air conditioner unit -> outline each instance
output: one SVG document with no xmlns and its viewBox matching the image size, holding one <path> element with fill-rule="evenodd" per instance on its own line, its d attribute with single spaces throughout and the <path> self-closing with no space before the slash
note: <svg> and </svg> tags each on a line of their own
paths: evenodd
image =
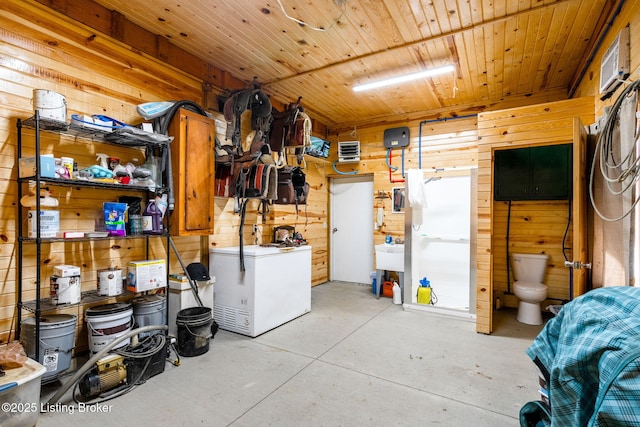
<svg viewBox="0 0 640 427">
<path fill-rule="evenodd" d="M 360 161 L 360 141 L 343 141 L 338 143 L 338 161 L 341 163 L 351 163 Z"/>
<path fill-rule="evenodd" d="M 618 80 L 622 80 L 628 78 L 630 67 L 630 61 L 629 57 L 630 53 L 629 27 L 624 27 L 620 32 L 604 54 L 601 61 L 600 78 L 600 94 L 605 94 L 617 86 Z"/>
</svg>

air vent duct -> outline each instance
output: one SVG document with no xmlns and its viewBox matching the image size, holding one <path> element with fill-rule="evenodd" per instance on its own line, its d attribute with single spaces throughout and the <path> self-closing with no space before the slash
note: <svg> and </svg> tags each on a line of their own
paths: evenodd
<svg viewBox="0 0 640 427">
<path fill-rule="evenodd" d="M 340 163 L 351 163 L 360 161 L 360 141 L 344 141 L 342 142 L 338 142 L 338 159 Z"/>
<path fill-rule="evenodd" d="M 629 56 L 630 52 L 629 39 L 629 27 L 624 27 L 620 32 L 604 54 L 601 61 L 600 78 L 600 94 L 605 94 L 616 88 L 618 84 L 618 80 L 624 80 L 629 76 L 630 64 Z"/>
</svg>

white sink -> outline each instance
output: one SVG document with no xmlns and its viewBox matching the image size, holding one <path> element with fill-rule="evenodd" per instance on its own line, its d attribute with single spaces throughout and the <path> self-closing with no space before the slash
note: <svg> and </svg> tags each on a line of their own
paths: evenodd
<svg viewBox="0 0 640 427">
<path fill-rule="evenodd" d="M 376 257 L 376 270 L 384 270 L 400 272 L 404 272 L 404 244 L 379 244 L 375 245 Z"/>
</svg>

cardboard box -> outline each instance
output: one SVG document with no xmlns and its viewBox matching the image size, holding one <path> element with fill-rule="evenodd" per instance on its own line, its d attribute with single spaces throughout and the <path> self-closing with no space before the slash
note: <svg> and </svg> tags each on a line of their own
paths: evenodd
<svg viewBox="0 0 640 427">
<path fill-rule="evenodd" d="M 56 210 L 40 210 L 40 237 L 45 238 L 56 237 L 60 226 L 60 212 Z M 28 237 L 32 238 L 36 238 L 37 231 L 36 222 L 37 224 L 36 211 L 35 210 L 28 210 Z"/>
<path fill-rule="evenodd" d="M 166 287 L 167 285 L 166 279 L 167 271 L 166 260 L 161 259 L 155 260 L 133 261 L 127 264 L 128 271 L 127 276 L 127 290 L 133 292 L 141 292 Z"/>
<path fill-rule="evenodd" d="M 80 267 L 72 265 L 58 265 L 54 267 L 54 275 L 60 277 L 65 277 L 80 276 Z"/>
<path fill-rule="evenodd" d="M 24 157 L 19 159 L 19 178 L 32 177 L 36 176 L 36 156 L 32 157 Z M 40 176 L 46 178 L 55 178 L 55 160 L 53 155 L 44 155 L 40 157 Z"/>
</svg>

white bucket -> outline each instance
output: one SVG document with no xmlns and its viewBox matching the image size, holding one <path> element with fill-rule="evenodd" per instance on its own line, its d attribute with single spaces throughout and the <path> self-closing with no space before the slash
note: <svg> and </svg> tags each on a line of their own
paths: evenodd
<svg viewBox="0 0 640 427">
<path fill-rule="evenodd" d="M 35 349 L 35 318 L 30 318 L 26 319 L 21 323 L 24 330 L 22 341 L 27 353 L 29 357 L 40 362 L 46 368 L 46 372 L 43 376 L 43 380 L 55 377 L 69 369 L 72 357 L 72 351 L 74 347 L 76 324 L 76 315 L 54 314 L 55 315 L 41 316 L 39 324 L 40 337 L 39 350 L 39 354 L 36 360 Z"/>
<path fill-rule="evenodd" d="M 93 355 L 106 347 L 113 341 L 129 332 L 133 324 L 133 310 L 132 305 L 128 303 L 118 302 L 114 303 L 96 306 L 86 310 L 85 314 L 85 318 L 88 328 L 89 347 Z M 113 348 L 116 349 L 128 345 L 131 339 L 124 339 Z"/>
<path fill-rule="evenodd" d="M 32 102 L 34 107 L 34 112 L 38 111 L 41 118 L 62 122 L 66 122 L 66 100 L 64 96 L 56 92 L 42 89 L 34 89 Z"/>
<path fill-rule="evenodd" d="M 105 269 L 101 270 L 98 270 L 98 278 L 97 282 L 99 295 L 104 296 L 116 296 L 122 294 L 124 289 L 123 284 L 122 271 L 119 269 Z"/>
</svg>

